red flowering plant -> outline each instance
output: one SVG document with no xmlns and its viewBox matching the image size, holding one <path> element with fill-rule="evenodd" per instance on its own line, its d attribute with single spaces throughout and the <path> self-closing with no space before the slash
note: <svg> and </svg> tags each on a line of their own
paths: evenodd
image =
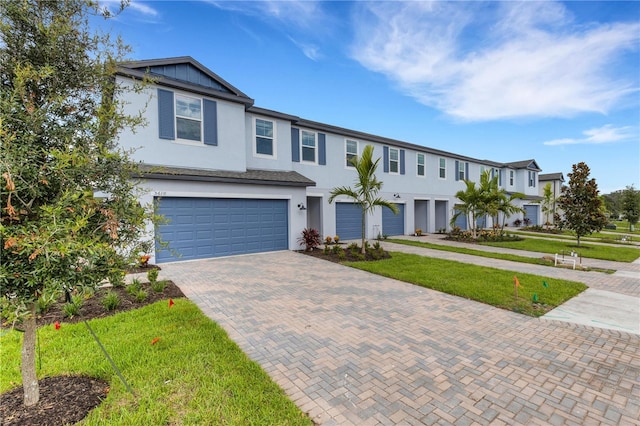
<svg viewBox="0 0 640 426">
<path fill-rule="evenodd" d="M 140 267 L 147 267 L 150 257 L 149 255 L 142 255 L 139 257 L 139 261 Z"/>
</svg>

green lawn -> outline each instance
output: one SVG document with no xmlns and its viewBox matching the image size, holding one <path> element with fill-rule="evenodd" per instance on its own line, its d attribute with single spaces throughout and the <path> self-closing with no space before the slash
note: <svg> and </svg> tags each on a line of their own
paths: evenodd
<svg viewBox="0 0 640 426">
<path fill-rule="evenodd" d="M 549 310 L 561 304 L 585 290 L 587 286 L 581 283 L 544 277 L 530 274 L 520 273 L 458 262 L 396 252 L 391 252 L 392 258 L 377 261 L 361 262 L 345 262 L 346 265 L 374 273 L 439 291 L 485 303 L 494 306 L 532 316 L 541 316 Z M 518 300 L 514 296 L 514 276 L 517 276 L 521 286 L 518 290 Z M 542 308 L 533 303 L 534 292 L 538 297 L 538 303 L 546 305 Z M 546 280 L 548 287 L 542 285 Z"/>
<path fill-rule="evenodd" d="M 622 237 L 625 235 L 629 235 L 632 241 L 640 241 L 640 237 L 629 234 L 622 234 L 594 233 L 588 236 L 581 238 L 581 242 L 590 242 L 588 241 L 624 245 L 630 245 L 630 243 L 626 241 L 622 241 Z M 523 230 L 510 230 L 509 233 L 518 235 L 544 238 L 559 239 L 563 240 L 576 241 L 576 238 L 572 231 L 565 231 L 561 234 L 555 234 L 531 231 Z"/>
<path fill-rule="evenodd" d="M 38 329 L 41 358 L 40 377 L 68 374 L 88 375 L 107 380 L 110 384 L 110 391 L 105 401 L 88 416 L 82 424 L 87 425 L 117 424 L 121 425 L 206 424 L 245 425 L 252 424 L 293 425 L 312 425 L 311 420 L 292 403 L 283 392 L 256 363 L 250 360 L 216 323 L 209 319 L 188 299 L 177 299 L 170 310 L 166 301 L 89 322 L 137 395 L 135 399 L 120 381 L 83 323 L 63 325 L 57 332 L 52 325 Z M 0 393 L 21 383 L 19 362 L 22 333 L 11 331 L 0 338 L 1 354 Z M 155 345 L 150 344 L 157 337 L 161 338 Z"/>
<path fill-rule="evenodd" d="M 636 247 L 617 247 L 581 243 L 580 247 L 577 247 L 575 240 L 549 240 L 533 238 L 527 238 L 521 241 L 497 242 L 484 242 L 480 244 L 484 245 L 539 252 L 552 255 L 556 253 L 575 251 L 581 256 L 587 258 L 625 262 L 632 262 L 640 256 L 640 248 Z"/>
</svg>

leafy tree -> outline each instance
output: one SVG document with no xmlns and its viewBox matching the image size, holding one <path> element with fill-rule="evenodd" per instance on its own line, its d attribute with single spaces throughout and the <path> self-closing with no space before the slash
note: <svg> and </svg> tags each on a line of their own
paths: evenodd
<svg viewBox="0 0 640 426">
<path fill-rule="evenodd" d="M 2 214 L 0 218 L 0 286 L 3 305 L 12 307 L 5 312 L 14 323 L 20 323 L 24 333 L 22 355 L 22 374 L 25 406 L 38 404 L 39 392 L 35 364 L 36 320 L 36 302 L 39 295 L 53 289 L 61 292 L 63 287 L 80 290 L 96 286 L 106 278 L 121 279 L 124 267 L 137 252 L 147 212 L 137 201 L 137 190 L 130 178 L 137 168 L 117 146 L 117 136 L 122 130 L 142 123 L 140 117 L 124 116 L 119 96 L 125 89 L 117 85 L 115 78 L 116 63 L 124 57 L 126 48 L 106 35 L 97 35 L 89 31 L 88 18 L 93 14 L 104 13 L 95 2 L 88 0 L 3 0 L 0 4 L 0 82 L 0 195 Z"/>
<path fill-rule="evenodd" d="M 556 200 L 553 195 L 552 184 L 548 182 L 543 189 L 543 197 L 541 205 L 542 211 L 545 215 L 545 224 L 549 229 L 550 222 L 548 216 L 555 217 L 555 206 Z"/>
<path fill-rule="evenodd" d="M 640 218 L 640 190 L 635 190 L 634 186 L 632 185 L 627 187 L 623 190 L 622 201 L 622 208 L 624 219 L 628 221 L 630 226 L 629 227 L 630 231 Z"/>
<path fill-rule="evenodd" d="M 569 178 L 569 184 L 563 188 L 562 193 L 558 201 L 558 205 L 564 212 L 564 217 L 561 222 L 563 227 L 574 231 L 577 238 L 577 245 L 579 246 L 581 237 L 601 230 L 607 224 L 607 218 L 603 212 L 604 208 L 603 203 L 598 193 L 599 193 L 595 179 L 589 179 L 590 170 L 586 163 L 582 162 L 572 165 L 572 173 L 568 174 Z"/>
<path fill-rule="evenodd" d="M 333 189 L 328 200 L 331 204 L 336 197 L 342 195 L 352 198 L 356 204 L 360 205 L 362 212 L 362 244 L 361 249 L 362 255 L 366 253 L 365 241 L 366 231 L 366 216 L 379 206 L 388 208 L 394 212 L 394 214 L 398 214 L 399 210 L 395 204 L 381 198 L 377 196 L 382 187 L 383 182 L 378 180 L 375 174 L 380 158 L 373 160 L 373 146 L 367 145 L 364 149 L 360 158 L 356 157 L 351 158 L 350 162 L 356 169 L 358 176 L 355 185 L 355 189 L 348 187 L 338 187 Z"/>
</svg>

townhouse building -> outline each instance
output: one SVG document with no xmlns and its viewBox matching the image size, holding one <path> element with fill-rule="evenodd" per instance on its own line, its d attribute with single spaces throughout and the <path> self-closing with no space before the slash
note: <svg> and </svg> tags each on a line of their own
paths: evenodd
<svg viewBox="0 0 640 426">
<path fill-rule="evenodd" d="M 413 234 L 417 228 L 430 233 L 448 229 L 458 201 L 454 194 L 464 188 L 463 179 L 478 180 L 482 172 L 489 169 L 507 192 L 522 192 L 527 197 L 519 202 L 534 225 L 540 221 L 539 174 L 541 170 L 535 159 L 506 163 L 479 159 L 304 119 L 300 117 L 255 106 L 254 100 L 191 57 L 124 62 L 117 73 L 118 84 L 129 85 L 147 75 L 154 81 L 141 92 L 130 91 L 125 100 L 129 114 L 144 111 L 147 126 L 121 135 L 119 143 L 125 149 L 133 149 L 132 158 L 141 163 L 140 185 L 147 191 L 141 198 L 142 203 L 154 202 L 166 221 L 156 227 L 148 225 L 149 234 L 158 233 L 171 249 L 151 252 L 153 262 L 196 259 L 277 250 L 299 250 L 298 238 L 305 227 L 316 228 L 322 236 L 340 236 L 342 240 L 357 239 L 361 234 L 361 210 L 348 198 L 338 198 L 329 205 L 329 194 L 336 186 L 353 186 L 357 173 L 348 160 L 360 154 L 366 145 L 374 146 L 374 157 L 380 159 L 377 175 L 384 183 L 380 196 L 397 204 L 400 211 L 397 216 L 387 209 L 376 209 L 366 220 L 366 236 Z M 482 226 L 491 226 L 491 218 L 486 218 Z M 466 228 L 464 219 L 455 225 Z"/>
</svg>

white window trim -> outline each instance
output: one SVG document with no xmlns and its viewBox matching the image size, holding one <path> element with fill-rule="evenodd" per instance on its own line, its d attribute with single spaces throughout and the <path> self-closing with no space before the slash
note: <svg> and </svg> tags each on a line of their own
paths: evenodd
<svg viewBox="0 0 640 426">
<path fill-rule="evenodd" d="M 515 171 L 513 170 L 509 170 L 509 186 L 513 187 L 515 184 Z"/>
<path fill-rule="evenodd" d="M 300 162 L 307 164 L 313 164 L 317 165 L 318 163 L 319 152 L 318 151 L 318 141 L 317 132 L 306 130 L 300 129 Z M 308 133 L 314 135 L 314 161 L 303 160 L 303 133 Z"/>
<path fill-rule="evenodd" d="M 175 134 L 175 138 L 172 142 L 186 145 L 199 146 L 205 146 L 204 141 L 204 126 L 203 111 L 204 105 L 203 98 L 187 95 L 180 93 L 174 93 L 174 103 L 173 107 L 174 117 Z M 197 100 L 200 102 L 200 119 L 198 120 L 200 123 L 200 141 L 195 141 L 195 140 L 179 138 L 178 135 L 178 118 L 183 118 L 189 120 L 196 120 L 190 117 L 178 116 L 177 109 L 177 98 L 179 97 L 187 98 Z"/>
<path fill-rule="evenodd" d="M 426 176 L 426 155 L 423 153 L 416 153 L 416 176 L 420 178 L 425 178 Z M 421 156 L 423 157 L 423 161 L 422 165 L 423 167 L 423 174 L 419 174 L 418 171 L 419 165 L 420 167 L 419 158 Z"/>
<path fill-rule="evenodd" d="M 389 174 L 398 175 L 400 174 L 400 149 L 396 148 L 389 147 L 389 151 L 388 166 Z M 391 161 L 392 163 L 391 152 L 396 150 L 397 154 L 397 160 L 395 160 L 397 163 L 397 170 L 398 171 L 394 172 L 391 170 Z"/>
<path fill-rule="evenodd" d="M 346 139 L 345 137 L 344 150 L 345 153 L 344 158 L 344 165 L 345 169 L 353 170 L 355 167 L 347 164 L 347 154 L 349 154 L 347 151 L 347 143 L 348 141 L 353 142 L 355 142 L 356 146 L 356 151 L 355 155 L 359 158 L 359 150 L 360 144 L 358 140 L 350 139 Z"/>
<path fill-rule="evenodd" d="M 273 159 L 273 160 L 277 159 L 277 144 L 276 142 L 277 138 L 276 121 L 261 117 L 253 117 L 252 123 L 253 137 L 253 156 L 257 158 Z M 272 147 L 273 153 L 272 155 L 257 153 L 257 138 L 258 136 L 256 131 L 257 121 L 258 119 L 264 121 L 272 122 L 273 128 Z"/>
<path fill-rule="evenodd" d="M 442 157 L 438 157 L 438 169 L 437 167 L 438 174 L 438 178 L 441 180 L 446 180 L 447 176 L 447 162 L 446 158 Z M 440 170 L 443 169 L 444 171 L 444 177 L 441 177 L 440 174 Z M 441 167 L 441 161 L 439 160 L 444 160 L 444 167 Z"/>
<path fill-rule="evenodd" d="M 467 178 L 466 173 L 467 165 L 470 163 L 466 162 L 460 161 L 456 164 L 458 164 L 458 170 L 456 170 L 456 176 L 460 182 L 461 181 L 468 180 L 468 176 Z"/>
</svg>

